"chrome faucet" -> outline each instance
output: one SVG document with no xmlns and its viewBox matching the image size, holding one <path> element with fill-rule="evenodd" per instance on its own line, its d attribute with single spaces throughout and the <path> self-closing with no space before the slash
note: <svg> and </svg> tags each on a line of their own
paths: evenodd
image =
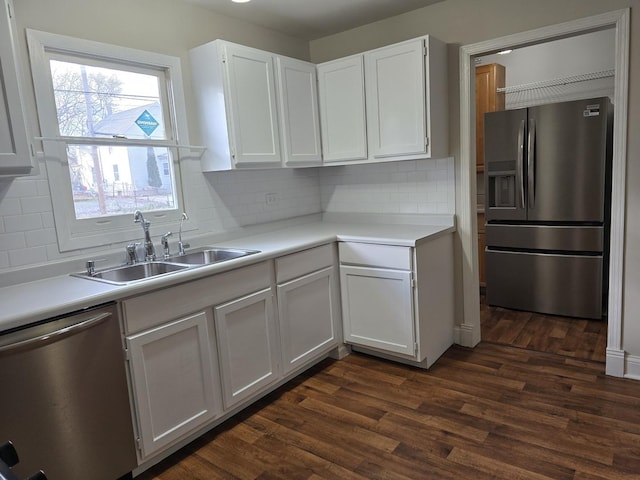
<svg viewBox="0 0 640 480">
<path fill-rule="evenodd" d="M 183 243 L 182 238 L 182 225 L 184 220 L 188 220 L 188 215 L 184 212 L 183 212 L 180 219 L 179 236 L 178 249 L 178 253 L 183 256 L 185 252 L 185 248 L 187 248 L 191 245 Z"/>
<path fill-rule="evenodd" d="M 127 257 L 127 264 L 132 265 L 138 263 L 137 248 L 140 244 L 140 242 L 131 242 L 133 243 L 129 243 L 126 247 Z"/>
<path fill-rule="evenodd" d="M 170 248 L 168 239 L 173 235 L 170 231 L 161 236 L 161 241 L 163 248 L 163 258 L 166 259 L 170 256 Z"/>
<path fill-rule="evenodd" d="M 144 243 L 145 261 L 151 261 L 155 260 L 155 251 L 153 243 L 151 239 L 149 230 L 151 223 L 145 219 L 142 213 L 138 209 L 134 213 L 134 223 L 141 223 L 144 233 Z"/>
</svg>

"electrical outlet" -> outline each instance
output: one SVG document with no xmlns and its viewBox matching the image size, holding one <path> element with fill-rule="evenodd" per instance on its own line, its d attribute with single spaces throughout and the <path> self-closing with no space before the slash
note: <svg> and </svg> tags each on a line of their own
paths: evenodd
<svg viewBox="0 0 640 480">
<path fill-rule="evenodd" d="M 265 204 L 268 206 L 274 206 L 278 204 L 279 198 L 277 193 L 267 193 L 265 196 Z"/>
</svg>

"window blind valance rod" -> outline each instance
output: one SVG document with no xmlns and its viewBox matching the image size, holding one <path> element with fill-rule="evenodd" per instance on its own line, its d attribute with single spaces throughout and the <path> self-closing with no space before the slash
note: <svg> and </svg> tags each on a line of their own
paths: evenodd
<svg viewBox="0 0 640 480">
<path fill-rule="evenodd" d="M 177 148 L 183 148 L 193 150 L 206 150 L 206 147 L 201 146 L 178 144 L 173 142 L 160 140 L 156 141 L 151 141 L 143 139 L 132 139 L 117 137 L 89 137 L 55 136 L 57 137 L 34 137 L 34 140 L 49 142 L 57 142 L 71 144 L 96 145 L 113 146 L 139 146 Z"/>
<path fill-rule="evenodd" d="M 603 71 L 595 72 L 553 79 L 506 87 L 496 89 L 498 93 L 504 93 L 508 94 L 537 89 L 545 88 L 581 82 L 603 78 L 613 77 L 616 71 L 612 70 L 605 70 Z"/>
</svg>

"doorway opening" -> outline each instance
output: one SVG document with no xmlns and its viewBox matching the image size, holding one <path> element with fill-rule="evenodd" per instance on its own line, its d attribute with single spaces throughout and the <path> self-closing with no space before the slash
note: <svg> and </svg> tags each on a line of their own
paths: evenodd
<svg viewBox="0 0 640 480">
<path fill-rule="evenodd" d="M 463 263 L 464 319 L 457 332 L 459 344 L 473 346 L 480 342 L 480 299 L 478 273 L 478 257 L 476 208 L 477 202 L 475 152 L 474 58 L 495 53 L 505 49 L 541 44 L 561 38 L 575 37 L 586 33 L 612 28 L 615 32 L 614 102 L 616 110 L 613 137 L 612 188 L 608 310 L 609 321 L 607 337 L 606 368 L 607 375 L 624 376 L 625 355 L 621 348 L 622 300 L 622 266 L 624 243 L 624 227 L 628 80 L 629 23 L 630 12 L 626 9 L 530 31 L 462 47 L 460 53 L 461 90 L 460 175 L 459 184 L 461 191 L 459 214 L 460 220 L 460 234 L 464 258 Z"/>
<path fill-rule="evenodd" d="M 603 242 L 598 256 L 581 256 L 575 240 L 597 233 L 604 238 L 609 199 L 606 178 L 606 142 L 602 142 L 599 135 L 585 135 L 582 129 L 607 129 L 609 117 L 599 112 L 589 117 L 583 117 L 584 106 L 596 103 L 606 106 L 613 101 L 615 90 L 615 29 L 609 28 L 579 35 L 475 57 L 476 177 L 481 340 L 605 363 L 606 343 L 606 280 L 601 262 L 606 261 L 608 250 Z M 524 164 L 536 159 L 534 165 L 542 164 L 536 175 L 536 203 L 515 202 L 516 210 L 497 208 L 495 195 L 485 192 L 487 180 L 493 186 L 491 173 L 495 174 L 516 144 L 516 136 L 505 130 L 515 119 L 528 118 L 546 111 L 544 121 L 535 136 L 535 124 L 530 125 L 539 147 L 530 160 L 523 155 Z M 565 255 L 526 253 L 496 251 L 494 232 L 502 229 L 506 231 L 517 229 L 530 242 L 529 248 L 546 248 L 539 239 L 542 234 L 553 234 L 557 243 L 554 247 L 570 249 Z M 601 220 L 601 228 L 564 225 L 563 231 L 572 230 L 572 243 L 562 241 L 556 227 L 541 225 L 522 228 L 509 224 L 502 226 L 494 224 L 495 219 L 512 216 L 513 211 L 522 213 L 523 218 L 536 215 L 540 220 L 563 221 L 577 226 L 582 219 Z M 522 185 L 515 183 L 516 191 L 527 190 L 524 171 Z M 559 116 L 572 119 L 561 124 L 550 126 Z M 489 131 L 485 133 L 485 112 L 489 114 Z M 551 267 L 561 264 L 561 272 L 552 273 Z M 553 288 L 554 281 L 570 288 Z M 490 292 L 485 292 L 487 279 L 491 279 Z M 581 272 L 579 284 L 573 272 Z M 485 208 L 485 199 L 494 207 Z M 556 149 L 562 149 L 563 155 L 556 155 Z M 506 238 L 506 246 L 515 241 Z M 501 119 L 498 130 L 495 119 Z M 485 230 L 485 219 L 491 221 Z M 590 318 L 583 318 L 589 312 Z"/>
</svg>

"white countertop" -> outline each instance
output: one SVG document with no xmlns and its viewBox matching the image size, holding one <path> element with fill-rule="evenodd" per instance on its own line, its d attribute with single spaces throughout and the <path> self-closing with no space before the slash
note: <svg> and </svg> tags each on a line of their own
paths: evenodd
<svg viewBox="0 0 640 480">
<path fill-rule="evenodd" d="M 325 215 L 323 220 L 303 221 L 299 224 L 258 234 L 241 236 L 222 242 L 215 242 L 215 245 L 246 249 L 259 250 L 260 253 L 229 261 L 188 270 L 124 286 L 112 285 L 88 279 L 73 277 L 67 273 L 39 280 L 0 288 L 0 332 L 93 306 L 218 273 L 316 246 L 337 241 L 347 241 L 405 246 L 411 247 L 455 231 L 453 215 L 437 216 L 434 224 L 408 224 L 391 222 L 385 223 L 368 222 L 367 216 Z"/>
</svg>

